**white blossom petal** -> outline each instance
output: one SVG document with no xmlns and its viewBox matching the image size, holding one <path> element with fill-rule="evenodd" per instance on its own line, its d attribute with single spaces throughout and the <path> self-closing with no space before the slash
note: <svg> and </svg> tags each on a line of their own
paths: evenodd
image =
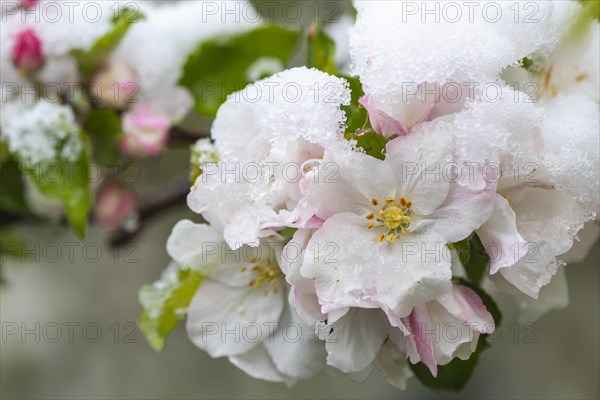
<svg viewBox="0 0 600 400">
<path fill-rule="evenodd" d="M 236 355 L 246 352 L 267 338 L 269 333 L 268 329 L 269 325 L 278 323 L 284 304 L 283 293 L 276 294 L 271 292 L 264 296 L 264 288 L 251 288 L 247 287 L 239 288 L 228 287 L 213 281 L 206 279 L 202 283 L 193 298 L 189 308 L 186 326 L 189 338 L 195 345 L 204 350 L 213 357 Z"/>
<path fill-rule="evenodd" d="M 347 314 L 331 325 L 332 331 L 325 339 L 327 354 L 327 364 L 347 373 L 361 371 L 373 363 L 387 335 L 387 321 L 385 316 L 381 311 L 352 308 Z"/>
<path fill-rule="evenodd" d="M 359 216 L 348 213 L 340 213 L 325 221 L 323 227 L 314 233 L 308 246 L 301 272 L 303 276 L 314 279 L 316 291 L 322 306 L 322 313 L 345 307 L 359 307 L 374 308 L 384 305 L 393 310 L 396 315 L 403 317 L 409 314 L 413 306 L 435 298 L 450 290 L 451 267 L 449 257 L 446 261 L 443 250 L 446 243 L 433 232 L 421 235 L 410 234 L 394 243 L 378 243 L 377 238 L 378 234 L 367 228 L 367 221 Z"/>
</svg>

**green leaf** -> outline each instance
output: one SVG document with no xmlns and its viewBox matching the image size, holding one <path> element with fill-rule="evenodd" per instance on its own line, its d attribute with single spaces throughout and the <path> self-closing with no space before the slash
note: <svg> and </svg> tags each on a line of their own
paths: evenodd
<svg viewBox="0 0 600 400">
<path fill-rule="evenodd" d="M 383 160 L 385 157 L 385 147 L 387 143 L 387 139 L 381 135 L 377 134 L 374 130 L 370 129 L 361 133 L 355 134 L 346 135 L 346 138 L 350 140 L 356 140 L 357 147 L 362 148 L 365 152 L 367 154 L 378 159 Z"/>
<path fill-rule="evenodd" d="M 284 238 L 284 241 L 288 241 L 293 237 L 297 230 L 297 228 L 293 228 L 289 227 L 277 232 L 278 234 Z"/>
<path fill-rule="evenodd" d="M 7 153 L 3 153 L 2 160 L 0 163 L 0 174 L 1 180 L 0 185 L 2 189 L 0 191 L 0 208 L 9 212 L 22 215 L 23 214 L 28 214 L 28 208 L 24 194 L 24 178 L 20 170 L 17 162 Z"/>
<path fill-rule="evenodd" d="M 349 105 L 342 108 L 346 114 L 346 126 L 345 139 L 356 141 L 356 146 L 364 150 L 366 154 L 379 159 L 385 159 L 385 147 L 387 143 L 387 139 L 381 135 L 377 134 L 371 127 L 366 110 L 360 105 L 358 101 L 364 94 L 362 90 L 362 85 L 358 78 L 340 75 L 349 82 L 349 87 L 351 91 L 351 101 Z"/>
<path fill-rule="evenodd" d="M 143 14 L 136 10 L 124 7 L 113 20 L 114 25 L 113 29 L 98 39 L 89 50 L 79 49 L 71 50 L 71 54 L 77 61 L 80 74 L 84 80 L 90 79 L 95 72 L 101 67 L 118 45 L 127 32 L 131 25 L 143 19 Z"/>
<path fill-rule="evenodd" d="M 468 240 L 470 255 L 468 262 L 464 263 L 463 264 L 465 268 L 468 279 L 475 285 L 479 285 L 482 278 L 488 267 L 490 259 L 481 241 L 475 233 Z"/>
<path fill-rule="evenodd" d="M 457 251 L 460 261 L 464 267 L 469 262 L 471 254 L 470 243 L 470 237 L 458 242 L 448 244 L 448 248 Z"/>
<path fill-rule="evenodd" d="M 338 73 L 335 61 L 335 42 L 325 32 L 321 23 L 316 22 L 311 25 L 308 31 L 307 40 L 307 66 L 316 68 L 333 75 L 337 75 Z"/>
<path fill-rule="evenodd" d="M 351 77 L 343 75 L 339 75 L 348 81 L 351 92 L 351 100 L 349 105 L 343 107 L 347 119 L 346 122 L 346 136 L 353 136 L 359 129 L 364 129 L 368 122 L 368 115 L 365 109 L 358 102 L 360 98 L 364 95 L 361 83 L 357 77 Z"/>
<path fill-rule="evenodd" d="M 486 341 L 483 334 L 479 338 L 476 351 L 466 360 L 462 360 L 458 358 L 453 359 L 449 364 L 442 366 L 438 366 L 438 372 L 437 377 L 433 377 L 427 367 L 421 362 L 415 364 L 409 363 L 411 369 L 418 380 L 424 385 L 434 390 L 459 391 L 463 389 L 471 377 L 478 362 L 480 353 L 489 346 Z"/>
<path fill-rule="evenodd" d="M 184 66 L 182 76 L 179 81 L 180 85 L 188 89 L 194 97 L 196 110 L 203 115 L 214 117 L 219 107 L 225 100 L 228 94 L 242 89 L 249 83 L 282 70 L 298 45 L 300 33 L 275 25 L 264 25 L 255 29 L 237 34 L 217 37 L 201 42 L 198 46 L 189 56 Z"/>
<path fill-rule="evenodd" d="M 90 179 L 90 151 L 87 136 L 81 132 L 77 134 L 83 145 L 78 159 L 74 162 L 56 160 L 52 162 L 40 162 L 32 166 L 26 166 L 25 172 L 44 196 L 61 202 L 65 208 L 68 221 L 75 232 L 82 238 L 85 234 L 89 210 L 92 202 Z"/>
<path fill-rule="evenodd" d="M 120 157 L 117 144 L 123 134 L 121 126 L 121 120 L 117 113 L 112 110 L 107 108 L 93 110 L 85 120 L 83 127 L 85 131 L 90 135 L 92 142 L 94 153 L 94 159 L 103 164 L 110 167 L 116 165 L 119 161 Z"/>
<path fill-rule="evenodd" d="M 204 277 L 194 270 L 188 269 L 181 269 L 175 264 L 171 264 L 163 274 L 160 280 L 151 285 L 144 286 L 139 292 L 139 299 L 144 308 L 139 320 L 139 326 L 150 346 L 158 352 L 164 348 L 166 338 L 171 331 L 184 316 L 184 311 L 189 305 Z"/>
</svg>

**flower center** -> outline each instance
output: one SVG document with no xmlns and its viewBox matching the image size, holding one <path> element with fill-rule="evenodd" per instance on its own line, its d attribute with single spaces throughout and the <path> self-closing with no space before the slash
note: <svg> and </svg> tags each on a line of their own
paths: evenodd
<svg viewBox="0 0 600 400">
<path fill-rule="evenodd" d="M 376 227 L 383 228 L 383 232 L 378 237 L 379 242 L 384 242 L 389 239 L 390 244 L 394 242 L 399 234 L 407 234 L 410 225 L 412 221 L 411 216 L 412 201 L 407 201 L 403 196 L 397 201 L 392 198 L 387 198 L 384 205 L 367 215 L 366 219 L 370 221 L 368 224 L 368 229 L 372 229 Z M 380 203 L 376 198 L 372 198 L 371 203 L 374 207 L 378 207 Z"/>
<path fill-rule="evenodd" d="M 278 286 L 281 273 L 278 265 L 268 261 L 263 264 L 258 264 L 248 267 L 243 267 L 240 272 L 245 272 L 248 270 L 252 271 L 254 274 L 253 278 L 248 283 L 248 287 L 261 288 L 265 283 L 269 283 L 269 287 L 266 287 L 264 293 L 265 297 L 269 294 L 269 290 L 276 294 L 278 293 Z"/>
</svg>

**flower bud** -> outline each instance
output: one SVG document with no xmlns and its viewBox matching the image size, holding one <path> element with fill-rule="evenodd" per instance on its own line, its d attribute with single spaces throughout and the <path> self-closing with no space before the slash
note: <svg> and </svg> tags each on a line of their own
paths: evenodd
<svg viewBox="0 0 600 400">
<path fill-rule="evenodd" d="M 15 67 L 25 73 L 39 70 L 45 64 L 45 57 L 43 53 L 41 41 L 33 29 L 27 29 L 17 34 L 14 46 L 12 50 L 12 60 Z"/>
<path fill-rule="evenodd" d="M 21 0 L 21 4 L 22 8 L 26 9 L 30 9 L 34 7 L 39 1 L 40 0 Z"/>
<path fill-rule="evenodd" d="M 105 230 L 112 231 L 118 230 L 123 224 L 127 217 L 135 211 L 137 207 L 137 199 L 135 194 L 131 188 L 117 182 L 109 182 L 100 188 L 96 199 L 96 203 L 94 209 L 94 220 L 96 225 Z"/>
<path fill-rule="evenodd" d="M 135 102 L 135 98 L 138 88 L 133 71 L 127 64 L 119 62 L 109 62 L 96 74 L 93 80 L 98 86 L 98 92 L 100 101 L 109 106 L 119 109 L 125 108 Z"/>
<path fill-rule="evenodd" d="M 169 116 L 163 112 L 153 109 L 146 105 L 143 105 L 125 113 L 122 122 L 122 127 L 125 134 L 119 143 L 121 151 L 131 156 L 137 157 L 141 157 L 149 155 L 155 155 L 161 152 L 167 141 L 169 132 L 170 122 Z"/>
</svg>

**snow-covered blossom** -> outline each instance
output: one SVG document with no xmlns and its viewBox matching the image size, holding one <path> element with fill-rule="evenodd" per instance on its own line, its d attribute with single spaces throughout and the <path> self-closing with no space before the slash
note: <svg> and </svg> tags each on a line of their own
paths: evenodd
<svg viewBox="0 0 600 400">
<path fill-rule="evenodd" d="M 593 217 L 598 208 L 598 67 L 598 23 L 594 22 L 583 37 L 569 37 L 570 21 L 580 7 L 574 2 L 534 3 L 537 11 L 535 24 L 512 19 L 509 3 L 493 5 L 501 8 L 502 19 L 491 24 L 482 13 L 475 12 L 473 21 L 462 23 L 447 20 L 425 23 L 410 4 L 399 2 L 389 7 L 382 2 L 357 2 L 358 15 L 356 24 L 350 35 L 354 65 L 366 93 L 361 102 L 368 111 L 374 130 L 385 136 L 412 134 L 416 131 L 427 130 L 451 136 L 454 162 L 476 165 L 474 179 L 462 176 L 458 183 L 473 189 L 482 189 L 491 181 L 497 183 L 494 211 L 487 222 L 477 231 L 491 258 L 490 272 L 496 282 L 506 288 L 506 284 L 536 299 L 540 289 L 550 281 L 560 264 L 556 257 L 569 249 L 586 220 Z M 500 89 L 500 99 L 492 101 L 476 87 L 490 83 Z M 443 89 L 450 84 L 461 91 L 462 96 L 448 96 Z M 525 57 L 531 57 L 535 67 L 531 71 L 519 66 Z M 496 177 L 486 176 L 487 165 L 496 170 Z M 383 37 L 403 37 L 397 41 L 376 40 Z M 510 88 L 497 81 L 500 76 L 514 87 Z M 393 18 L 404 19 L 402 24 L 391 23 Z M 465 99 L 466 84 L 473 88 Z M 449 104 L 448 98 L 460 100 Z"/>
<path fill-rule="evenodd" d="M 354 72 L 358 75 L 370 94 L 381 98 L 381 102 L 390 101 L 396 95 L 401 96 L 407 85 L 418 85 L 428 82 L 442 85 L 447 82 L 480 82 L 495 78 L 506 66 L 515 65 L 525 57 L 535 52 L 548 53 L 560 38 L 576 6 L 568 2 L 535 2 L 536 12 L 535 21 L 529 21 L 524 18 L 515 18 L 514 11 L 510 9 L 512 3 L 496 2 L 479 2 L 475 10 L 468 11 L 468 6 L 458 4 L 461 19 L 439 18 L 441 12 L 431 15 L 425 15 L 414 7 L 420 6 L 415 3 L 399 1 L 356 1 L 357 21 L 350 33 L 350 43 L 354 66 Z M 483 9 L 494 8 L 497 13 L 491 18 Z M 444 3 L 438 2 L 432 5 L 440 9 Z"/>
<path fill-rule="evenodd" d="M 342 146 L 344 114 L 340 106 L 349 102 L 350 94 L 345 81 L 316 70 L 304 68 L 294 68 L 250 85 L 242 91 L 231 95 L 221 107 L 212 128 L 212 137 L 219 155 L 219 162 L 206 170 L 197 180 L 188 198 L 188 204 L 193 211 L 200 213 L 212 224 L 223 227 L 225 240 L 233 249 L 245 244 L 257 245 L 259 237 L 268 235 L 271 227 L 291 225 L 298 221 L 298 216 L 291 213 L 300 197 L 299 183 L 303 173 L 311 168 L 311 161 L 323 156 L 325 147 Z"/>
<path fill-rule="evenodd" d="M 600 129 L 600 115 L 598 103 L 598 74 L 596 66 L 600 63 L 600 52 L 598 45 L 600 34 L 598 22 L 593 22 L 582 37 L 569 35 L 550 55 L 546 61 L 538 53 L 532 56 L 534 65 L 529 72 L 524 68 L 512 68 L 503 74 L 503 78 L 517 88 L 524 88 L 527 83 L 534 83 L 537 90 L 534 95 L 541 122 L 534 125 L 535 130 L 529 130 L 535 138 L 533 146 L 516 151 L 512 149 L 499 159 L 507 169 L 521 166 L 528 168 L 515 175 L 515 171 L 507 172 L 498 185 L 498 194 L 504 198 L 497 198 L 495 211 L 490 219 L 477 233 L 491 251 L 492 263 L 490 272 L 494 281 L 502 288 L 512 294 L 521 292 L 541 302 L 539 306 L 523 298 L 518 303 L 530 309 L 547 309 L 549 289 L 543 290 L 563 263 L 561 256 L 572 247 L 585 223 L 596 216 L 600 202 L 598 136 Z M 524 143 L 526 138 L 522 131 L 512 137 L 515 143 Z M 554 283 L 553 287 L 565 287 L 564 283 Z M 566 300 L 560 300 L 556 305 L 563 305 Z"/>
<path fill-rule="evenodd" d="M 25 165 L 30 166 L 40 162 L 55 162 L 59 160 L 74 162 L 79 159 L 83 146 L 73 112 L 70 107 L 50 102 L 43 99 L 33 104 L 13 102 L 5 104 L 2 110 L 3 117 L 1 121 L 2 137 L 8 144 L 10 152 L 18 154 L 19 158 Z"/>
<path fill-rule="evenodd" d="M 210 137 L 194 147 L 192 161 L 199 174 L 188 197 L 188 205 L 211 225 L 180 221 L 166 244 L 171 258 L 205 276 L 189 307 L 187 324 L 190 340 L 213 356 L 225 356 L 252 376 L 285 383 L 309 377 L 320 369 L 362 380 L 374 369 L 380 370 L 391 383 L 403 389 L 411 374 L 409 364 L 423 363 L 434 377 L 455 359 L 468 360 L 496 326 L 488 298 L 479 288 L 510 294 L 524 311 L 520 318 L 536 318 L 551 308 L 568 304 L 563 262 L 585 224 L 594 223 L 599 209 L 598 136 L 600 129 L 598 102 L 598 23 L 594 23 L 576 45 L 570 42 L 570 21 L 581 7 L 574 2 L 535 2 L 535 24 L 516 14 L 512 3 L 484 2 L 477 6 L 499 10 L 495 22 L 484 12 L 462 13 L 463 21 L 424 21 L 414 2 L 356 1 L 357 22 L 350 32 L 351 70 L 358 76 L 364 93 L 358 102 L 369 114 L 363 130 L 349 133 L 359 140 L 346 140 L 344 107 L 351 103 L 348 81 L 313 69 L 294 68 L 264 79 L 229 96 L 218 112 Z M 301 320 L 313 342 L 292 346 L 271 333 L 254 342 L 222 339 L 214 326 Z M 359 144 L 362 135 L 371 133 L 386 144 L 381 154 Z M 541 88 L 536 94 L 526 91 L 524 77 L 531 77 Z M 484 85 L 492 85 L 500 94 L 492 100 Z M 250 262 L 227 259 L 250 252 Z M 486 274 L 482 281 L 471 276 L 473 269 Z"/>
</svg>

